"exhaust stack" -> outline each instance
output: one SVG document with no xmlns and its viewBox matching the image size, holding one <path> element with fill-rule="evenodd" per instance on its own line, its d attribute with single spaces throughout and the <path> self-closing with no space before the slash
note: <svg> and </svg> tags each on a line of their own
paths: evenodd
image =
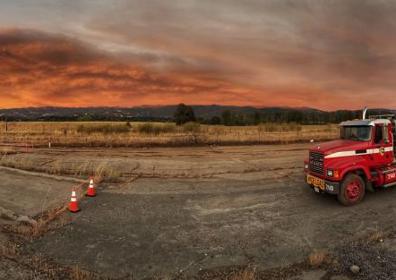
<svg viewBox="0 0 396 280">
<path fill-rule="evenodd" d="M 366 116 L 368 109 L 366 106 L 363 111 L 363 120 L 367 119 L 366 118 Z"/>
</svg>

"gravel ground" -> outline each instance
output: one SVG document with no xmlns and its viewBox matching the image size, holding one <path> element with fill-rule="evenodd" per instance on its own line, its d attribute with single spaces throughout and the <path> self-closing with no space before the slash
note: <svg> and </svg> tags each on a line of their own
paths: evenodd
<svg viewBox="0 0 396 280">
<path fill-rule="evenodd" d="M 349 275 L 354 279 L 365 280 L 387 280 L 396 279 L 396 252 L 385 247 L 381 243 L 365 242 L 355 242 L 337 249 L 335 253 L 339 261 L 340 267 L 335 271 Z M 350 268 L 353 265 L 358 265 L 361 271 L 355 275 L 350 272 Z M 396 241 L 392 239 L 391 241 Z"/>
<path fill-rule="evenodd" d="M 31 268 L 22 266 L 19 262 L 3 257 L 0 256 L 0 279 L 9 279 L 18 280 L 35 279 L 40 280 L 45 278 L 43 278 L 37 275 L 34 275 Z"/>
<path fill-rule="evenodd" d="M 72 169 L 90 162 L 104 162 L 119 170 L 126 180 L 122 183 L 103 184 L 98 190 L 98 196 L 94 199 L 86 199 L 80 204 L 82 211 L 76 215 L 70 215 L 72 222 L 64 227 L 54 230 L 24 246 L 25 258 L 35 254 L 43 255 L 62 267 L 68 267 L 78 264 L 81 268 L 114 278 L 133 276 L 137 279 L 150 279 L 154 277 L 194 279 L 243 279 L 233 277 L 247 267 L 255 268 L 257 279 L 326 280 L 346 279 L 396 279 L 394 272 L 396 242 L 390 237 L 382 243 L 355 242 L 376 232 L 391 230 L 394 222 L 396 189 L 389 189 L 368 195 L 360 205 L 346 208 L 339 205 L 334 197 L 327 195 L 315 195 L 304 183 L 302 173 L 302 162 L 306 154 L 307 145 L 295 145 L 212 148 L 131 150 L 119 149 L 102 151 L 93 149 L 40 151 L 36 154 L 16 155 L 30 160 L 45 168 L 62 161 L 65 166 Z M 26 213 L 41 208 L 43 195 L 47 193 L 50 185 L 60 189 L 67 188 L 65 195 L 68 200 L 70 184 L 53 184 L 51 179 L 39 179 L 36 184 L 34 176 L 15 175 L 4 171 L 5 180 L 0 192 L 15 198 L 7 204 L 12 211 Z M 12 260 L 1 258 L 0 279 L 22 279 L 30 273 L 29 268 Z M 313 269 L 306 264 L 307 256 L 316 249 L 326 249 L 339 261 L 338 265 L 332 263 Z M 362 271 L 356 275 L 350 274 L 349 267 L 353 264 L 359 265 Z M 30 199 L 24 194 L 30 185 L 34 193 Z M 63 201 L 62 197 L 55 197 L 56 201 Z M 21 193 L 24 199 L 17 199 Z"/>
</svg>

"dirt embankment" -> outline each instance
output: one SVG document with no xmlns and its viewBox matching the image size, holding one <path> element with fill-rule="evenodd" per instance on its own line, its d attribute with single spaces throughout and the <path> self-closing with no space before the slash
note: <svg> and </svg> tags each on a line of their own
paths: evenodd
<svg viewBox="0 0 396 280">
<path fill-rule="evenodd" d="M 0 159 L 0 165 L 53 174 L 83 176 L 94 174 L 115 178 L 181 178 L 210 178 L 214 176 L 229 174 L 247 174 L 260 172 L 270 177 L 277 175 L 274 171 L 301 168 L 302 164 L 301 158 L 306 154 L 309 144 L 295 144 L 284 146 L 275 145 L 265 146 L 220 147 L 216 146 L 177 148 L 128 149 L 124 148 L 113 149 L 97 148 L 69 149 L 62 148 L 36 149 L 31 153 L 16 153 L 5 155 Z"/>
</svg>

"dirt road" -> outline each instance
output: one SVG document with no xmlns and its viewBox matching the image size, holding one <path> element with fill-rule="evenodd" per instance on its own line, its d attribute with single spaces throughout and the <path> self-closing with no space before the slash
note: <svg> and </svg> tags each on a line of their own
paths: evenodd
<svg viewBox="0 0 396 280">
<path fill-rule="evenodd" d="M 227 147 L 168 149 L 99 151 L 90 149 L 76 151 L 40 150 L 33 154 L 16 156 L 49 163 L 43 166 L 50 168 L 50 157 L 54 162 L 63 158 L 70 167 L 81 161 L 98 164 L 105 163 L 119 170 L 124 182 L 102 184 L 95 200 L 85 200 L 82 204 L 83 211 L 74 216 L 71 224 L 44 236 L 28 245 L 30 250 L 50 257 L 58 263 L 68 265 L 78 264 L 83 268 L 111 277 L 124 277 L 133 276 L 137 279 L 156 276 L 197 275 L 202 271 L 235 265 L 255 264 L 259 270 L 290 265 L 306 260 L 307 256 L 315 250 L 337 248 L 350 241 L 365 237 L 373 233 L 392 230 L 394 225 L 396 189 L 389 189 L 368 195 L 362 204 L 348 208 L 339 205 L 334 197 L 326 195 L 316 195 L 304 184 L 302 173 L 302 163 L 308 145 L 287 145 L 280 146 Z M 302 275 L 292 279 L 308 279 Z M 393 251 L 396 246 L 388 245 Z"/>
<path fill-rule="evenodd" d="M 206 178 L 226 174 L 248 174 L 261 171 L 261 176 L 276 176 L 273 170 L 302 168 L 301 159 L 306 152 L 308 145 L 295 144 L 295 145 L 252 146 L 238 147 L 219 147 L 215 146 L 207 147 L 131 149 L 110 149 L 106 148 L 100 149 L 87 148 L 81 149 L 36 149 L 31 153 L 21 153 L 11 154 L 1 159 L 0 164 L 25 169 L 31 169 L 42 172 L 61 173 L 72 175 L 88 174 L 98 172 L 108 174 L 112 176 L 128 178 L 140 177 L 181 178 Z"/>
</svg>

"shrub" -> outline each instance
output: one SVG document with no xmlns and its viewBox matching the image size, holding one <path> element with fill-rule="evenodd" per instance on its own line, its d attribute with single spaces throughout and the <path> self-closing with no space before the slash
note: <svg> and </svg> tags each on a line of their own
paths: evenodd
<svg viewBox="0 0 396 280">
<path fill-rule="evenodd" d="M 221 124 L 221 118 L 218 116 L 214 116 L 210 119 L 209 123 L 213 125 L 217 125 Z"/>
<path fill-rule="evenodd" d="M 122 124 L 105 124 L 101 125 L 82 125 L 78 126 L 77 131 L 79 133 L 84 133 L 89 134 L 96 133 L 109 134 L 126 133 L 130 131 L 130 127 L 126 125 Z"/>
<path fill-rule="evenodd" d="M 289 123 L 288 123 L 286 127 L 287 128 L 286 131 L 300 131 L 302 130 L 302 126 L 300 124 L 293 122 Z"/>
<path fill-rule="evenodd" d="M 279 131 L 279 127 L 278 129 L 279 124 L 271 123 L 263 123 L 258 126 L 258 130 L 261 132 L 272 132 Z"/>
<path fill-rule="evenodd" d="M 258 126 L 258 130 L 261 132 L 279 132 L 296 131 L 300 131 L 302 130 L 302 126 L 300 124 L 294 123 L 263 123 Z"/>
<path fill-rule="evenodd" d="M 327 261 L 329 256 L 328 255 L 327 251 L 319 250 L 314 250 L 308 257 L 308 262 L 310 266 L 314 267 L 318 267 Z"/>
<path fill-rule="evenodd" d="M 162 133 L 171 133 L 175 131 L 176 130 L 175 125 L 171 124 L 158 124 L 148 123 L 144 123 L 139 125 L 136 127 L 136 132 L 145 134 L 149 134 L 158 135 Z"/>
<path fill-rule="evenodd" d="M 186 132 L 192 133 L 196 133 L 200 132 L 200 130 L 201 128 L 199 123 L 193 122 L 189 122 L 183 125 L 183 131 Z"/>
</svg>

